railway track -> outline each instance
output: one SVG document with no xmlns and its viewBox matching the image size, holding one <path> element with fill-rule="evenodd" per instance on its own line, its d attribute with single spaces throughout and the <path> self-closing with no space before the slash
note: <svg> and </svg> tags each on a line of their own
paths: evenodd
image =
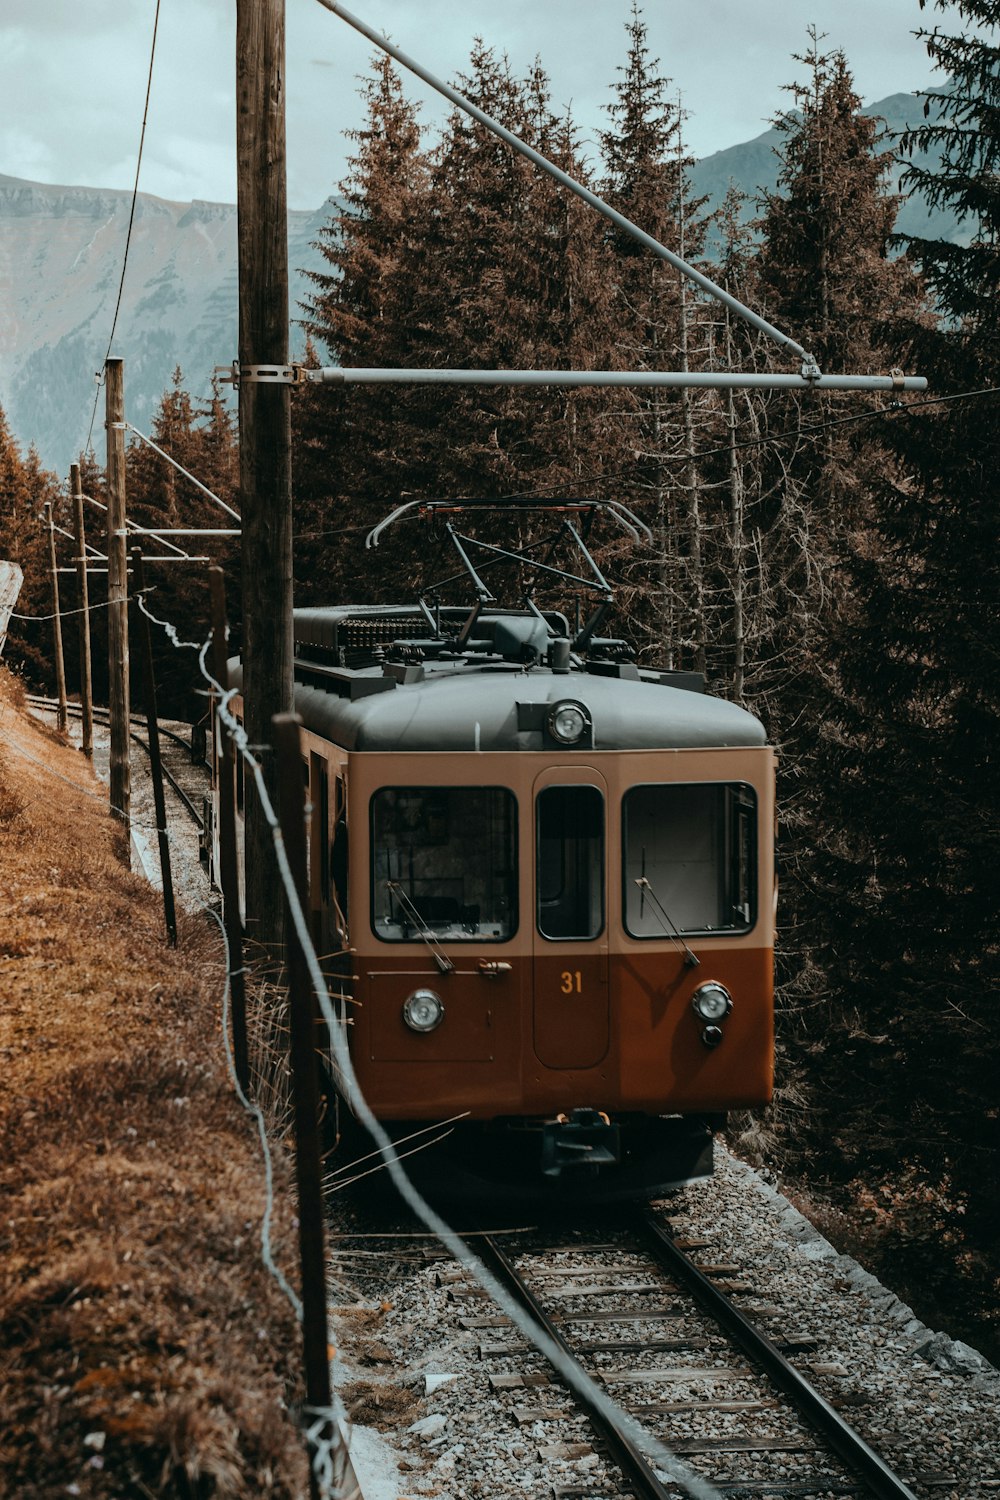
<svg viewBox="0 0 1000 1500">
<path fill-rule="evenodd" d="M 190 742 L 160 722 L 159 727 L 161 746 L 161 760 L 164 778 L 201 834 L 205 820 L 194 799 L 208 786 L 207 768 L 198 766 L 192 759 Z M 148 738 L 145 733 L 145 716 L 133 713 L 130 725 L 130 739 L 149 755 Z M 29 694 L 28 701 L 31 707 L 56 714 L 58 707 L 57 700 Z M 107 726 L 109 722 L 109 710 L 98 705 L 92 711 L 95 724 Z M 79 704 L 70 702 L 67 706 L 69 714 L 77 718 L 81 717 L 82 709 Z M 181 776 L 188 786 L 182 784 Z"/>
<path fill-rule="evenodd" d="M 863 1500 L 915 1500 L 914 1483 L 923 1494 L 953 1482 L 942 1475 L 899 1476 L 854 1430 L 798 1366 L 808 1358 L 815 1373 L 849 1373 L 824 1362 L 814 1339 L 772 1327 L 781 1310 L 761 1305 L 736 1265 L 706 1263 L 707 1241 L 678 1241 L 656 1216 L 642 1212 L 618 1220 L 609 1239 L 593 1244 L 530 1233 L 477 1239 L 477 1247 L 490 1268 L 554 1338 L 628 1412 L 728 1500 L 855 1496 Z M 690 1491 L 654 1469 L 623 1433 L 562 1386 L 463 1272 L 450 1266 L 438 1271 L 461 1328 L 477 1340 L 492 1392 L 510 1403 L 510 1418 L 524 1432 L 539 1440 L 538 1457 L 581 1475 L 553 1485 L 549 1493 L 560 1500 L 678 1500 Z"/>
</svg>

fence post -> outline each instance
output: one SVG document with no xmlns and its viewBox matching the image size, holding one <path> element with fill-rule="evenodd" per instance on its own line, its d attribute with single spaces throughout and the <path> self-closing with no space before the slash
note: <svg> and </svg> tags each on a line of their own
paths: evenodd
<svg viewBox="0 0 1000 1500">
<path fill-rule="evenodd" d="M 65 733 L 68 726 L 68 713 L 58 577 L 58 571 L 55 540 L 55 528 L 51 502 L 44 502 L 44 520 L 48 527 L 52 584 L 54 643 L 57 684 L 58 706 L 57 724 L 60 731 Z"/>
<path fill-rule="evenodd" d="M 318 1009 L 303 950 L 285 894 L 286 962 L 289 990 L 290 1047 L 296 1148 L 306 1387 L 308 1405 L 315 1410 L 329 1410 L 331 1403 L 323 1228 L 318 1075 Z M 300 718 L 296 715 L 278 714 L 271 721 L 276 760 L 281 831 L 301 908 L 307 910 L 305 803 L 300 742 Z M 343 1452 L 336 1452 L 340 1433 L 331 1423 L 319 1441 L 335 1445 L 335 1468 L 343 1468 Z M 310 1476 L 313 1495 L 318 1493 L 311 1464 Z"/>
<path fill-rule="evenodd" d="M 110 802 L 112 814 L 123 822 L 128 833 L 130 821 L 130 741 L 129 650 L 127 608 L 126 495 L 123 360 L 110 357 L 105 365 L 107 457 L 108 646 L 110 741 Z"/>
<path fill-rule="evenodd" d="M 81 612 L 80 617 L 80 686 L 82 710 L 82 747 L 84 755 L 91 759 L 93 755 L 93 719 L 91 641 L 89 607 L 89 592 L 85 538 L 85 525 L 79 463 L 70 465 L 70 488 L 74 506 L 74 527 L 77 552 L 76 562 L 78 575 Z"/>
<path fill-rule="evenodd" d="M 223 915 L 230 960 L 230 990 L 234 1063 L 238 1082 L 245 1095 L 249 1096 L 250 1084 L 246 1017 L 245 976 L 243 961 L 243 930 L 240 910 L 235 787 L 235 749 L 232 739 L 219 718 L 217 704 L 210 723 L 213 740 L 212 756 L 219 787 L 219 876 L 223 899 Z M 209 568 L 212 626 L 212 673 L 224 694 L 228 689 L 227 624 L 224 572 L 218 566 Z"/>
<path fill-rule="evenodd" d="M 169 839 L 167 827 L 162 765 L 158 728 L 155 681 L 149 620 L 138 607 L 138 598 L 144 588 L 141 548 L 135 547 L 131 552 L 133 576 L 133 620 L 140 645 L 141 676 L 149 747 L 162 884 L 165 923 L 170 947 L 176 946 L 177 930 Z"/>
</svg>

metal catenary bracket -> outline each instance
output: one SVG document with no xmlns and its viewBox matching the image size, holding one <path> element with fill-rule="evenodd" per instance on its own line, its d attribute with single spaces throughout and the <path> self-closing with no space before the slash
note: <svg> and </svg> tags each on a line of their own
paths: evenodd
<svg viewBox="0 0 1000 1500">
<path fill-rule="evenodd" d="M 241 365 L 235 359 L 230 366 L 216 366 L 214 372 L 223 383 L 229 383 L 238 388 L 241 383 L 254 383 L 270 385 L 291 385 L 302 384 L 306 378 L 305 366 L 297 365 L 283 365 L 274 363 Z"/>
</svg>

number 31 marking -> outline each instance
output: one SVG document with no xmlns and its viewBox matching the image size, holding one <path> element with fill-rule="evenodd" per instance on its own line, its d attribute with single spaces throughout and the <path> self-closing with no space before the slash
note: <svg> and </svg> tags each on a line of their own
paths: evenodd
<svg viewBox="0 0 1000 1500">
<path fill-rule="evenodd" d="M 581 971 L 563 971 L 561 975 L 561 989 L 562 993 L 568 995 L 572 993 L 582 993 L 582 980 Z"/>
</svg>

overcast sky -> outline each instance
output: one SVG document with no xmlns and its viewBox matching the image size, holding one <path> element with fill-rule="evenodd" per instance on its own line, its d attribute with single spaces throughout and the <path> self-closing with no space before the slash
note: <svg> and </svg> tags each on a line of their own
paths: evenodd
<svg viewBox="0 0 1000 1500">
<path fill-rule="evenodd" d="M 810 22 L 827 34 L 826 47 L 844 49 L 865 103 L 925 86 L 932 77 L 924 48 L 911 33 L 930 15 L 911 0 L 645 0 L 651 51 L 684 99 L 689 147 L 698 157 L 759 134 L 787 100 L 781 87 L 803 71 L 791 54 L 804 51 Z M 133 181 L 156 0 L 2 0 L 0 10 L 0 173 L 50 183 L 129 188 Z M 538 55 L 552 78 L 554 101 L 571 106 L 584 138 L 593 140 L 625 50 L 630 0 L 348 0 L 348 6 L 434 72 L 452 78 L 464 65 L 477 32 L 523 72 Z M 234 201 L 234 0 L 163 0 L 140 187 L 165 198 Z M 344 170 L 344 130 L 359 122 L 356 76 L 367 71 L 372 48 L 363 38 L 312 0 L 288 0 L 288 162 L 290 207 L 313 209 L 335 188 Z M 423 116 L 431 124 L 442 116 L 437 97 L 407 74 L 410 96 L 426 101 Z"/>
</svg>

